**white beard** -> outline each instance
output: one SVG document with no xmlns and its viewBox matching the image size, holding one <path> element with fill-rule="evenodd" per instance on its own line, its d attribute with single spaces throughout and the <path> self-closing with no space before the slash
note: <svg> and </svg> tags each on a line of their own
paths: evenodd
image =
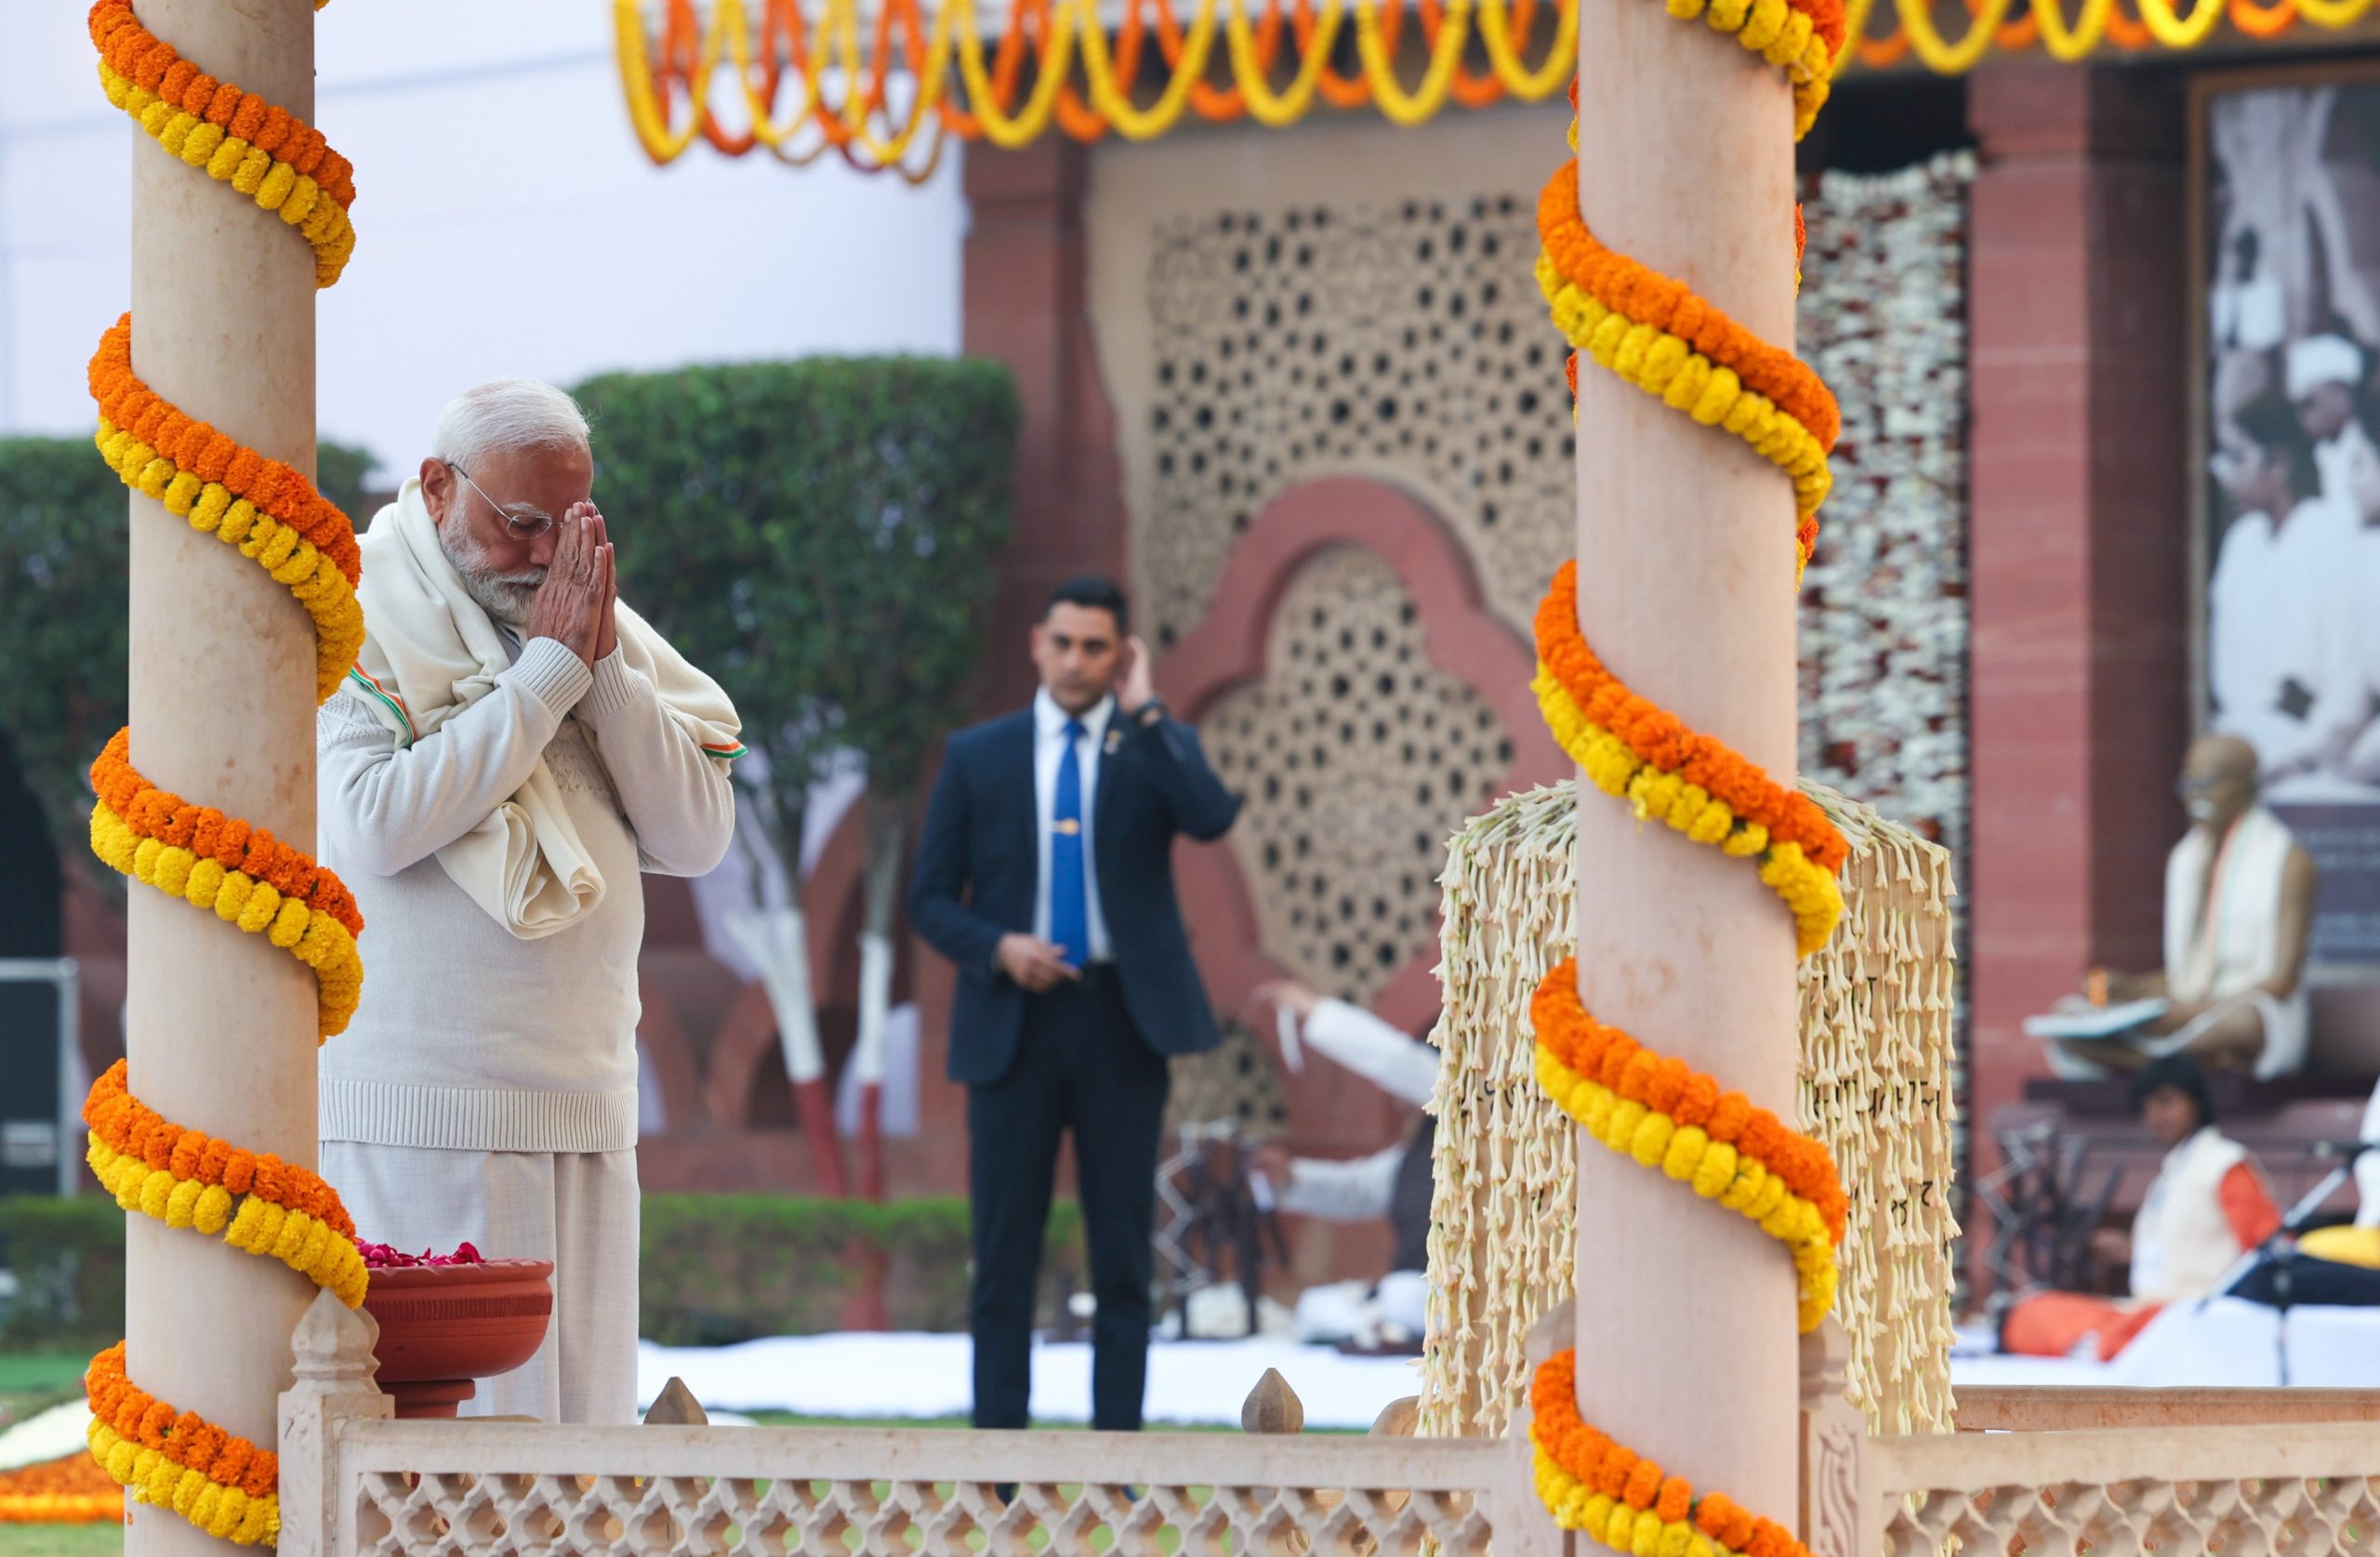
<svg viewBox="0 0 2380 1557">
<path fill-rule="evenodd" d="M 441 523 L 437 530 L 441 547 L 458 574 L 468 595 L 496 623 L 518 629 L 528 622 L 537 590 L 546 576 L 545 569 L 528 569 L 500 574 L 490 565 L 484 548 L 465 523 Z"/>
</svg>

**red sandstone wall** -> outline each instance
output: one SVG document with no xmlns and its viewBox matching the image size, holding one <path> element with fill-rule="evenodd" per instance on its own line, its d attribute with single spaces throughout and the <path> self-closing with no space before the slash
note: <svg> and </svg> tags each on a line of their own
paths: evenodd
<svg viewBox="0 0 2380 1557">
<path fill-rule="evenodd" d="M 2133 72 L 2043 66 L 1980 71 L 1970 83 L 1970 117 L 1986 161 L 1974 191 L 1971 245 L 1974 841 L 1971 1082 L 1976 1174 L 1998 1160 L 1988 1135 L 1992 1112 L 2046 1069 L 2019 1022 L 2072 988 L 2092 962 L 2138 969 L 2157 964 L 2163 859 L 2185 825 L 2172 788 L 2187 733 L 2188 497 L 2186 494 L 2183 100 L 2178 79 Z"/>
</svg>

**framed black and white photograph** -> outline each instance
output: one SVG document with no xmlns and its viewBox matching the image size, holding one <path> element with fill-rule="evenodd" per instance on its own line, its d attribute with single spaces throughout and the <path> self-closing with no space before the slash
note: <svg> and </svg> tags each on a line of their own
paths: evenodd
<svg viewBox="0 0 2380 1557">
<path fill-rule="evenodd" d="M 2310 961 L 2325 970 L 2380 967 L 2380 65 L 2202 76 L 2192 83 L 2190 157 L 2194 320 L 2193 448 L 2198 455 L 2196 703 L 2204 729 L 2245 739 L 2257 752 L 2266 798 L 2313 856 L 2322 877 Z"/>
</svg>

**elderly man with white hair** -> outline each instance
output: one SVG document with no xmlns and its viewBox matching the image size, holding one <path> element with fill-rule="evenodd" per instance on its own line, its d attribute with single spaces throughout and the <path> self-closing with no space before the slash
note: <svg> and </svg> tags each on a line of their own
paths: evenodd
<svg viewBox="0 0 2380 1557">
<path fill-rule="evenodd" d="M 492 1381 L 466 1409 L 571 1422 L 628 1422 L 634 1416 L 640 1203 L 636 1170 L 638 958 L 644 926 L 640 871 L 689 876 L 708 872 L 728 849 L 734 813 L 727 764 L 742 752 L 736 714 L 722 692 L 616 598 L 612 544 L 594 503 L 588 427 L 575 402 L 549 384 L 505 378 L 466 391 L 439 416 L 429 456 L 362 537 L 367 639 L 358 664 L 318 718 L 319 832 L 322 858 L 350 883 L 365 917 L 367 976 L 360 1012 L 320 1065 L 322 1165 L 367 1239 L 414 1252 L 470 1242 L 486 1257 L 554 1260 L 556 1306 L 545 1343 L 529 1365 Z"/>
</svg>

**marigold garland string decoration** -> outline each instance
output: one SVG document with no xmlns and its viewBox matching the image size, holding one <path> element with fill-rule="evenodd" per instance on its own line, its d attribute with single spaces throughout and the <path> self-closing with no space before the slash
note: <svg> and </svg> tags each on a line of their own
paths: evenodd
<svg viewBox="0 0 2380 1557">
<path fill-rule="evenodd" d="M 359 551 L 351 521 L 298 470 L 252 450 L 155 394 L 134 371 L 130 314 L 105 332 L 88 368 L 99 454 L 125 482 L 262 568 L 310 616 L 316 640 L 311 667 L 318 704 L 338 687 L 364 640 Z M 360 999 L 362 914 L 338 877 L 267 830 L 151 785 L 131 761 L 132 732 L 119 731 L 92 764 L 91 847 L 112 867 L 288 952 L 315 975 L 320 1039 L 343 1032 Z M 332 1187 L 309 1170 L 171 1122 L 134 1096 L 121 1061 L 94 1084 L 85 1109 L 88 1166 L 122 1207 L 285 1265 L 353 1309 L 363 1302 L 369 1273 L 350 1217 Z M 304 120 L 190 63 L 139 22 L 129 0 L 98 0 L 87 17 L 103 91 L 164 151 L 282 219 L 313 248 L 317 287 L 335 284 L 354 248 L 352 165 Z M 280 1524 L 276 1456 L 134 1385 L 122 1342 L 95 1358 L 86 1377 L 91 1458 L 131 1498 L 173 1511 L 213 1537 L 244 1545 L 275 1543 Z"/>
<path fill-rule="evenodd" d="M 1010 0 L 997 42 L 986 46 L 975 7 L 919 0 L 889 0 L 876 8 L 872 48 L 863 48 L 859 0 L 826 0 L 817 22 L 806 22 L 797 0 L 713 0 L 707 22 L 692 0 L 659 0 L 659 35 L 649 35 L 641 0 L 614 0 L 616 62 L 630 124 L 650 159 L 666 165 L 703 140 L 731 157 L 763 148 L 783 163 L 806 166 L 832 150 L 862 172 L 893 171 L 914 184 L 931 178 L 950 136 L 1019 147 L 1055 128 L 1086 143 L 1115 131 L 1139 139 L 1169 132 L 1189 113 L 1222 124 L 1248 117 L 1276 128 L 1301 120 L 1317 101 L 1342 111 L 1375 104 L 1393 124 L 1420 125 L 1452 104 L 1468 108 L 1546 99 L 1576 68 L 1578 0 L 1420 0 L 1415 7 L 1424 73 L 1409 90 L 1397 76 L 1403 7 L 1367 0 L 1191 0 L 1186 25 L 1170 0 L 1124 0 L 1120 20 L 1085 0 Z M 2302 22 L 2335 32 L 2362 22 L 2375 0 L 2082 0 L 2069 21 L 2062 0 L 1967 0 L 1968 20 L 1955 40 L 1940 32 L 1931 0 L 1851 0 L 1825 31 L 1780 0 L 1678 0 L 1674 15 L 1709 15 L 1766 59 L 1793 73 L 1797 112 L 1807 122 L 1829 82 L 1854 62 L 1886 69 L 1912 55 L 1937 73 L 1964 74 L 1995 48 L 2080 60 L 2105 43 L 2124 51 L 2199 48 L 2224 20 L 2247 38 L 2272 39 Z M 1142 109 L 1130 94 L 1150 33 L 1165 67 L 1157 102 Z M 730 129 L 714 111 L 714 81 L 724 67 L 743 102 L 744 129 Z M 1353 25 L 1357 69 L 1349 76 L 1332 69 L 1333 45 Z M 1204 80 L 1218 28 L 1224 35 L 1228 86 Z M 1552 37 L 1527 63 L 1542 2 L 1552 12 Z M 897 58 L 912 86 L 902 109 L 887 89 Z M 1488 67 L 1476 74 L 1462 62 L 1474 32 Z M 1101 30 L 1111 22 L 1117 38 L 1112 66 Z M 907 154 L 921 136 L 929 146 L 921 165 Z M 790 80 L 792 106 L 780 116 L 776 102 Z M 953 74 L 963 84 L 966 106 L 954 100 Z"/>
<path fill-rule="evenodd" d="M 86 1455 L 79 1454 L 0 1473 L 0 1524 L 121 1524 L 126 1499 L 120 1486 Z"/>
<path fill-rule="evenodd" d="M 1822 1322 L 1835 1298 L 1848 1203 L 1828 1149 L 1706 1075 L 1596 1020 L 1582 1004 L 1574 958 L 1550 969 L 1530 1003 L 1539 1083 L 1594 1141 L 1752 1222 L 1787 1249 L 1798 1275 L 1798 1326 L 1805 1333 Z M 1758 338 L 1686 286 L 1597 242 L 1582 218 L 1575 161 L 1559 169 L 1540 197 L 1538 278 L 1554 322 L 1574 348 L 1567 371 L 1574 397 L 1582 356 L 1705 426 L 1725 429 L 1778 467 L 1793 484 L 1795 578 L 1811 555 L 1841 415 L 1824 383 L 1791 352 Z M 1579 621 L 1576 561 L 1559 569 L 1538 613 L 1536 695 L 1551 731 L 1591 784 L 1698 843 L 1750 862 L 1792 916 L 1798 956 L 1824 947 L 1844 910 L 1838 875 L 1849 853 L 1844 838 L 1811 800 L 1627 687 L 1590 648 Z M 1549 1358 L 1532 1380 L 1534 1482 L 1557 1524 L 1634 1557 L 1808 1557 L 1791 1531 L 1639 1457 L 1582 1419 L 1575 1350 Z M 1673 18 L 1703 22 L 1783 71 L 1793 90 L 1797 139 L 1815 118 L 1847 33 L 1841 0 L 1665 0 Z M 1798 286 L 1805 229 L 1796 211 L 1792 257 Z"/>
</svg>

